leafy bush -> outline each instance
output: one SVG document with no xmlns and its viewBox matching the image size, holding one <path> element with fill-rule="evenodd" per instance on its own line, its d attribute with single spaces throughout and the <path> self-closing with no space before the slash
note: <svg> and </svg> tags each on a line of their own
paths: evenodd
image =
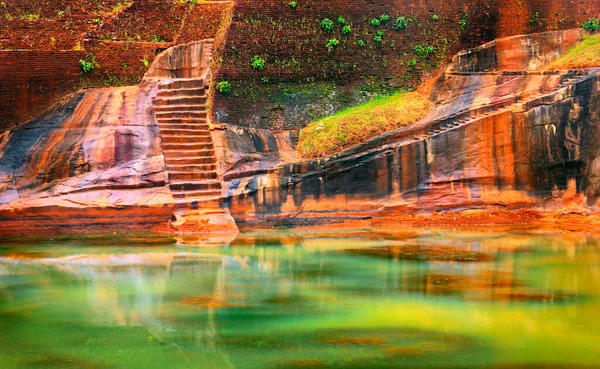
<svg viewBox="0 0 600 369">
<path fill-rule="evenodd" d="M 151 40 L 151 42 L 165 42 L 167 41 L 163 38 L 159 36 L 156 35 L 155 34 Z"/>
<path fill-rule="evenodd" d="M 334 27 L 334 25 L 332 21 L 328 18 L 323 18 L 325 19 L 321 20 L 321 27 L 323 30 L 324 31 L 329 33 L 333 31 Z"/>
<path fill-rule="evenodd" d="M 265 84 L 269 83 L 269 78 L 265 76 L 264 75 L 261 79 L 261 81 Z"/>
<path fill-rule="evenodd" d="M 437 14 L 433 14 L 435 15 L 432 15 L 432 19 L 433 21 L 437 21 L 439 20 L 439 16 Z"/>
<path fill-rule="evenodd" d="M 261 58 L 257 55 L 255 55 L 251 63 L 251 67 L 255 70 L 260 70 L 258 71 L 264 70 L 265 64 L 265 60 Z"/>
<path fill-rule="evenodd" d="M 384 14 L 379 17 L 379 20 L 381 24 L 387 23 L 390 19 L 390 16 L 388 14 Z"/>
<path fill-rule="evenodd" d="M 349 25 L 345 25 L 342 29 L 342 34 L 346 35 L 351 33 L 351 27 Z"/>
<path fill-rule="evenodd" d="M 421 59 L 425 59 L 429 56 L 434 53 L 435 49 L 433 46 L 429 45 L 424 46 L 422 45 L 416 45 L 418 46 L 414 46 L 413 50 L 416 55 Z"/>
<path fill-rule="evenodd" d="M 370 21 L 370 25 L 374 27 L 379 27 L 381 24 L 380 20 L 376 18 L 375 18 Z"/>
<path fill-rule="evenodd" d="M 400 16 L 396 18 L 393 25 L 393 29 L 396 30 L 404 30 L 407 28 L 408 24 L 408 19 L 404 16 Z"/>
<path fill-rule="evenodd" d="M 94 55 L 89 55 L 87 59 L 80 59 L 79 63 L 83 72 L 86 73 L 90 73 L 98 66 L 96 62 L 95 57 Z"/>
<path fill-rule="evenodd" d="M 224 80 L 217 83 L 216 87 L 217 91 L 224 94 L 228 94 L 231 92 L 232 88 L 232 87 L 229 81 Z"/>
<path fill-rule="evenodd" d="M 346 21 L 342 16 L 338 16 L 337 20 L 338 24 L 343 25 L 347 24 L 346 23 Z"/>
<path fill-rule="evenodd" d="M 326 48 L 330 51 L 331 51 L 336 48 L 339 44 L 339 41 L 335 38 L 329 39 L 326 45 Z"/>
<path fill-rule="evenodd" d="M 365 46 L 365 42 L 361 39 L 358 39 L 360 40 L 356 40 L 358 41 L 356 42 L 359 47 L 363 48 Z"/>
<path fill-rule="evenodd" d="M 288 4 L 289 7 L 293 9 L 297 9 L 298 7 L 298 5 L 296 1 L 290 1 Z"/>
<path fill-rule="evenodd" d="M 409 60 L 407 63 L 407 64 L 409 67 L 413 67 L 417 65 L 417 60 L 415 59 L 411 59 L 413 60 Z"/>
<path fill-rule="evenodd" d="M 600 22 L 598 18 L 590 18 L 585 22 L 583 23 L 582 27 L 586 30 L 592 32 L 597 30 L 600 29 Z"/>
<path fill-rule="evenodd" d="M 466 11 L 463 16 L 459 21 L 459 26 L 461 30 L 466 30 L 468 22 L 468 15 Z"/>
</svg>

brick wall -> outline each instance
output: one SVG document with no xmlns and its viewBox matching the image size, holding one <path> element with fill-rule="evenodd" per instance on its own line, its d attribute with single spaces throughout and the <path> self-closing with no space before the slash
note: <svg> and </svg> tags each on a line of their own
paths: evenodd
<svg viewBox="0 0 600 369">
<path fill-rule="evenodd" d="M 482 1 L 472 1 L 467 5 L 461 0 L 395 0 L 362 0 L 300 1 L 298 10 L 290 8 L 287 2 L 278 0 L 238 0 L 225 46 L 222 65 L 215 80 L 229 80 L 235 89 L 231 95 L 215 94 L 214 109 L 215 121 L 264 128 L 277 119 L 283 119 L 286 128 L 301 127 L 308 121 L 349 105 L 356 104 L 374 95 L 386 94 L 395 89 L 416 87 L 424 77 L 430 76 L 454 54 L 462 48 L 477 45 L 496 37 L 494 26 L 497 20 L 497 10 Z M 393 30 L 393 22 L 398 15 L 413 18 L 405 30 Z M 435 52 L 423 60 L 414 53 L 414 46 L 434 46 Z M 255 71 L 249 66 L 255 54 L 267 61 L 264 71 Z M 334 21 L 334 32 L 328 33 L 321 29 L 320 22 L 324 17 Z M 390 21 L 378 27 L 370 25 L 370 20 L 385 14 L 390 15 Z M 341 33 L 342 26 L 336 23 L 340 15 L 353 30 L 347 36 Z M 340 44 L 334 49 L 329 51 L 325 45 L 334 37 Z M 307 100 L 302 107 L 285 97 L 293 94 L 297 101 Z M 373 41 L 378 31 L 384 31 L 381 44 Z M 311 90 L 326 90 L 329 96 L 311 94 Z M 467 21 L 465 28 L 459 24 L 464 17 Z M 364 47 L 359 46 L 359 39 L 366 43 Z M 314 106 L 310 109 L 304 109 L 309 104 Z"/>
<path fill-rule="evenodd" d="M 86 53 L 79 51 L 34 51 L 26 50 L 12 51 L 0 50 L 0 132 L 20 122 L 25 121 L 34 117 L 41 113 L 48 107 L 55 103 L 66 94 L 73 91 L 73 86 L 77 81 L 80 70 L 78 62 Z"/>
</svg>

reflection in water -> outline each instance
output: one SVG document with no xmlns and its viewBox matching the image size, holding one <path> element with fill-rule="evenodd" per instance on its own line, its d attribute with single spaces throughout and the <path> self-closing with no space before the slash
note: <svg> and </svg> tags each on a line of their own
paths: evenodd
<svg viewBox="0 0 600 369">
<path fill-rule="evenodd" d="M 563 365 L 595 365 L 600 358 L 600 351 L 595 343 L 600 337 L 600 326 L 596 317 L 600 307 L 600 250 L 594 237 L 576 234 L 448 232 L 430 230 L 401 236 L 377 233 L 328 234 L 306 237 L 291 233 L 243 234 L 230 243 L 193 245 L 188 239 L 184 245 L 147 243 L 129 247 L 122 243 L 90 245 L 83 241 L 21 246 L 13 242 L 0 250 L 0 367 L 31 368 L 165 368 L 316 368 L 455 367 Z"/>
</svg>

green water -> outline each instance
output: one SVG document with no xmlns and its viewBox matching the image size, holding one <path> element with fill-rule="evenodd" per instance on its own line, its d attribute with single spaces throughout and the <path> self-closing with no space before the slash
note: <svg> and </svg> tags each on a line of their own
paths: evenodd
<svg viewBox="0 0 600 369">
<path fill-rule="evenodd" d="M 178 243 L 165 239 L 128 239 L 30 242 L 14 240 L 0 244 L 0 368 L 419 368 L 493 368 L 600 367 L 600 245 L 596 237 L 576 233 L 422 230 L 410 234 L 396 235 L 369 232 L 337 233 L 317 236 L 306 233 L 279 232 L 243 234 L 232 242 L 215 241 Z"/>
</svg>

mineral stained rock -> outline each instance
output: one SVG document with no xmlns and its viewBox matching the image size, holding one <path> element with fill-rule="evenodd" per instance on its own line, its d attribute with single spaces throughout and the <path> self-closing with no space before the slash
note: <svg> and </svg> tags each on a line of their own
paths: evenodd
<svg viewBox="0 0 600 369">
<path fill-rule="evenodd" d="M 427 116 L 412 126 L 393 131 L 331 156 L 319 160 L 295 162 L 293 149 L 297 133 L 211 125 L 204 91 L 209 75 L 209 44 L 194 43 L 169 49 L 158 56 L 140 86 L 96 89 L 77 93 L 41 116 L 0 136 L 0 217 L 2 234 L 141 229 L 147 230 L 203 232 L 252 226 L 331 224 L 356 220 L 367 224 L 394 225 L 409 218 L 455 220 L 473 212 L 508 212 L 508 220 L 539 219 L 549 214 L 576 213 L 595 223 L 600 191 L 600 69 L 569 71 L 550 71 L 542 69 L 582 37 L 582 31 L 572 30 L 506 38 L 457 55 L 446 72 L 423 88 L 435 106 Z"/>
</svg>

